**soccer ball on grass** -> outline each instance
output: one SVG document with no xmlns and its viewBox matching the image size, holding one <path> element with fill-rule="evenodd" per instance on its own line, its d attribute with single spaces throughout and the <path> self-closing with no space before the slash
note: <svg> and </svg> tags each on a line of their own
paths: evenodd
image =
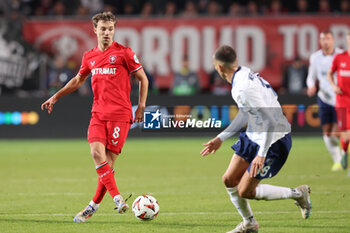
<svg viewBox="0 0 350 233">
<path fill-rule="evenodd" d="M 132 210 L 136 218 L 140 219 L 141 220 L 150 220 L 155 219 L 159 212 L 159 204 L 157 200 L 153 197 L 149 195 L 142 195 L 137 197 L 134 201 L 132 205 Z"/>
</svg>

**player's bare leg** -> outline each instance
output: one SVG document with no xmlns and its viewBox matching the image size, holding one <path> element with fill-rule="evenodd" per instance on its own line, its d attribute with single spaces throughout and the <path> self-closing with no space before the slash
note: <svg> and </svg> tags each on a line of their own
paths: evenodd
<svg viewBox="0 0 350 233">
<path fill-rule="evenodd" d="M 91 142 L 90 145 L 91 155 L 95 164 L 95 166 L 99 166 L 102 163 L 107 161 L 106 149 L 104 144 L 100 142 Z"/>
<path fill-rule="evenodd" d="M 337 124 L 335 123 L 328 123 L 323 125 L 322 125 L 324 144 L 325 142 L 326 147 L 329 152 L 331 156 L 333 161 L 333 165 L 331 169 L 333 171 L 338 171 L 343 170 L 341 163 L 341 152 L 339 146 L 339 135 L 336 134 L 337 130 Z"/>
<path fill-rule="evenodd" d="M 117 208 L 118 213 L 122 213 L 126 212 L 129 208 L 128 204 L 126 204 L 122 196 L 120 194 L 114 197 L 114 201 L 116 205 L 116 210 Z M 118 156 L 118 154 L 114 153 L 111 151 L 107 150 L 106 152 L 107 160 L 112 168 L 113 170 L 115 162 Z"/>
<path fill-rule="evenodd" d="M 222 178 L 225 185 L 228 193 L 232 202 L 241 216 L 242 216 L 243 220 L 237 227 L 229 232 L 232 233 L 257 232 L 258 232 L 259 225 L 253 216 L 253 214 L 249 204 L 248 200 L 239 196 L 238 189 L 238 185 L 240 182 L 243 175 L 248 168 L 249 164 L 246 160 L 235 154 L 232 159 L 225 173 Z"/>
<path fill-rule="evenodd" d="M 231 188 L 237 186 L 241 180 L 242 177 L 249 166 L 249 164 L 246 160 L 239 156 L 235 154 L 234 154 L 229 165 L 222 178 L 222 179 L 224 183 L 227 188 Z"/>
<path fill-rule="evenodd" d="M 309 217 L 311 213 L 310 188 L 306 185 L 302 185 L 296 188 L 289 188 L 271 185 L 265 184 L 259 184 L 260 180 L 255 178 L 251 177 L 247 170 L 242 178 L 240 184 L 239 182 L 238 189 L 239 195 L 243 198 L 261 200 L 271 201 L 272 200 L 291 199 L 295 200 L 295 204 L 300 208 L 302 215 L 305 219 Z"/>
</svg>

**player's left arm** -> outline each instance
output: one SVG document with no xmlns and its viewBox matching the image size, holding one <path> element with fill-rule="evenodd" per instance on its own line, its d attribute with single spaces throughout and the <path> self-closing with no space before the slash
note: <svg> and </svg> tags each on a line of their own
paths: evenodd
<svg viewBox="0 0 350 233">
<path fill-rule="evenodd" d="M 148 79 L 143 69 L 138 69 L 134 74 L 134 75 L 139 81 L 139 100 L 138 107 L 135 113 L 135 117 L 134 122 L 142 122 L 143 120 L 143 114 L 145 109 L 148 91 L 148 83 L 149 85 Z"/>
</svg>

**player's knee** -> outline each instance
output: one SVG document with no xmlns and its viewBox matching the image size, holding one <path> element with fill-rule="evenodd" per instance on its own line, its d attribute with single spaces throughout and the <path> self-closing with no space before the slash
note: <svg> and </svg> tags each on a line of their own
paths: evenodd
<svg viewBox="0 0 350 233">
<path fill-rule="evenodd" d="M 231 177 L 230 177 L 226 174 L 225 173 L 222 177 L 222 180 L 225 186 L 228 187 L 234 187 L 238 185 L 238 181 L 234 181 L 236 180 L 234 179 Z"/>
<path fill-rule="evenodd" d="M 99 161 L 103 160 L 103 156 L 101 152 L 99 150 L 93 149 L 91 151 L 92 159 L 93 157 L 94 161 Z"/>
<path fill-rule="evenodd" d="M 251 190 L 245 189 L 238 187 L 238 193 L 240 197 L 248 199 L 253 199 L 254 197 L 255 196 L 253 191 Z"/>
</svg>

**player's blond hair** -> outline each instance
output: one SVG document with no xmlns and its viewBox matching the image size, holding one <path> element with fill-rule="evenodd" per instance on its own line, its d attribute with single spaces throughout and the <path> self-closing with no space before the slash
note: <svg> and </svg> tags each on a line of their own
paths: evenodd
<svg viewBox="0 0 350 233">
<path fill-rule="evenodd" d="M 103 21 L 110 21 L 114 23 L 115 25 L 116 21 L 116 17 L 115 16 L 112 12 L 108 11 L 109 12 L 102 12 L 97 14 L 92 17 L 92 22 L 95 28 L 97 27 L 97 25 L 100 20 Z"/>
</svg>

